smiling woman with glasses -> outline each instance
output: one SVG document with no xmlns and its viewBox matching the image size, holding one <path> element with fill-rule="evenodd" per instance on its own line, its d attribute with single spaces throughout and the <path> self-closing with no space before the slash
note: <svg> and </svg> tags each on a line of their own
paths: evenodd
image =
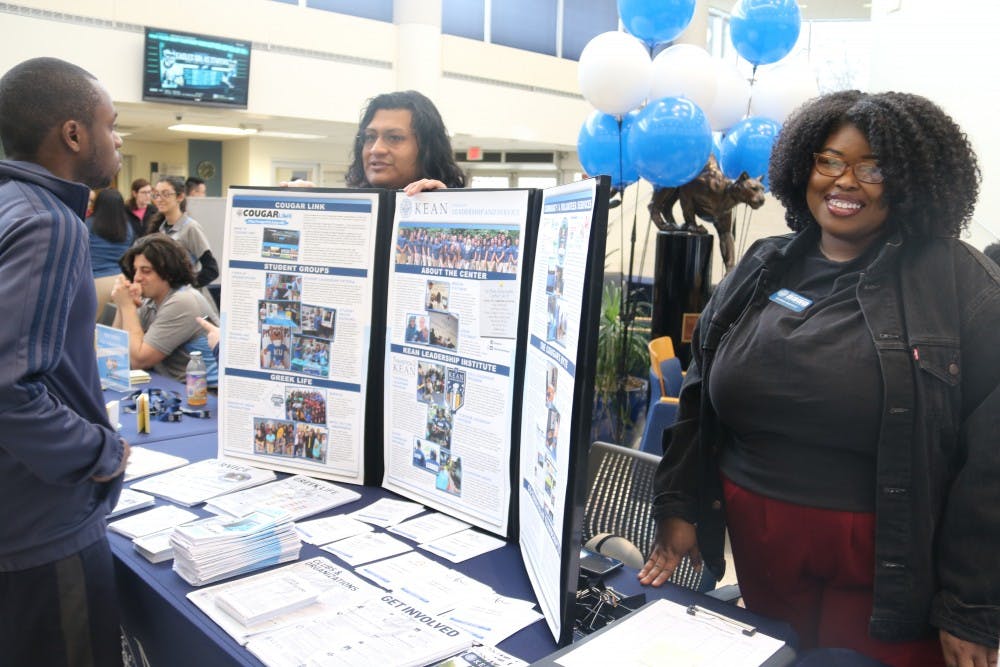
<svg viewBox="0 0 1000 667">
<path fill-rule="evenodd" d="M 676 423 L 663 437 L 665 454 L 656 475 L 654 511 L 659 521 L 658 545 L 640 575 L 642 583 L 658 585 L 668 578 L 684 554 L 720 570 L 726 528 L 746 608 L 791 623 L 803 649 L 844 646 L 891 665 L 996 665 L 1000 628 L 1000 574 L 994 562 L 1000 550 L 1000 369 L 1000 270 L 958 237 L 971 218 L 980 188 L 976 155 L 961 128 L 933 102 L 912 94 L 844 91 L 813 99 L 785 122 L 771 155 L 769 180 L 793 234 L 760 240 L 716 289 L 695 330 Z"/>
<path fill-rule="evenodd" d="M 196 273 L 195 287 L 199 288 L 209 304 L 214 315 L 218 315 L 214 301 L 206 286 L 219 276 L 219 268 L 203 229 L 197 221 L 187 214 L 187 198 L 185 194 L 185 179 L 175 176 L 161 177 L 154 187 L 151 197 L 160 215 L 152 221 L 155 226 L 153 231 L 165 233 L 180 243 L 188 252 Z"/>
</svg>

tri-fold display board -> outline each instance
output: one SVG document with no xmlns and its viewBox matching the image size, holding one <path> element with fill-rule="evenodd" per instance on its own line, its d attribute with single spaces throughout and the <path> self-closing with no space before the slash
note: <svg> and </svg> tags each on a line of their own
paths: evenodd
<svg viewBox="0 0 1000 667">
<path fill-rule="evenodd" d="M 607 218 L 608 185 L 593 179 L 542 190 L 444 190 L 411 196 L 380 190 L 231 188 L 229 192 L 222 292 L 223 341 L 219 380 L 219 456 L 247 460 L 254 465 L 351 483 L 375 483 L 492 533 L 518 539 L 530 579 L 556 640 L 568 642 L 580 536 Z"/>
</svg>

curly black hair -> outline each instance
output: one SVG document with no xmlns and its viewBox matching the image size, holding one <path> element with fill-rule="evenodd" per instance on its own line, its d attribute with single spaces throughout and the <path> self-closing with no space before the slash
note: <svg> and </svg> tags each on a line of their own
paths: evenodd
<svg viewBox="0 0 1000 667">
<path fill-rule="evenodd" d="M 924 97 L 898 92 L 868 93 L 852 90 L 832 93 L 811 100 L 795 111 L 784 124 L 771 154 L 769 176 L 772 194 L 784 205 L 787 225 L 796 232 L 816 224 L 806 202 L 806 190 L 813 167 L 813 153 L 819 152 L 831 134 L 845 125 L 853 125 L 865 136 L 885 177 L 883 199 L 887 205 L 891 221 L 904 235 L 918 237 L 958 237 L 972 216 L 979 191 L 980 174 L 975 153 L 963 131 L 940 107 Z"/>
<path fill-rule="evenodd" d="M 126 251 L 119 261 L 123 273 L 130 281 L 134 279 L 134 261 L 136 256 L 140 255 L 144 256 L 158 276 L 175 289 L 185 285 L 195 285 L 196 275 L 189 254 L 185 248 L 172 238 L 165 234 L 158 233 L 142 237 Z"/>
<path fill-rule="evenodd" d="M 419 92 L 410 90 L 381 94 L 370 99 L 360 119 L 358 133 L 355 138 L 352 150 L 352 161 L 345 178 L 348 187 L 372 187 L 365 175 L 362 157 L 365 130 L 378 110 L 406 109 L 410 111 L 412 116 L 411 124 L 417 139 L 419 154 L 420 177 L 440 180 L 450 188 L 462 188 L 465 184 L 465 175 L 455 161 L 448 133 L 439 112 L 431 100 Z"/>
</svg>

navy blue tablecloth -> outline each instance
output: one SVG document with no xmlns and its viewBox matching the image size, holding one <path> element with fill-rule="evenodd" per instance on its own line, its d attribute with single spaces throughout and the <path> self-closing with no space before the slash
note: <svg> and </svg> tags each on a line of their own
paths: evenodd
<svg viewBox="0 0 1000 667">
<path fill-rule="evenodd" d="M 188 409 L 207 409 L 211 416 L 207 418 L 199 418 L 183 415 L 179 421 L 173 422 L 161 421 L 154 416 L 150 417 L 150 434 L 138 434 L 136 415 L 120 410 L 119 420 L 121 436 L 132 445 L 144 445 L 148 443 L 171 440 L 198 435 L 212 435 L 211 453 L 204 452 L 197 458 L 207 458 L 215 455 L 216 446 L 215 435 L 218 430 L 218 397 L 209 393 L 207 406 L 195 408 L 183 404 Z M 154 388 L 174 393 L 183 399 L 186 395 L 185 384 L 171 378 L 151 373 L 151 381 L 145 384 L 137 385 L 129 392 L 122 392 L 108 389 L 104 391 L 105 402 L 118 399 L 124 403 L 132 403 L 127 397 L 134 391 L 139 390 L 147 391 Z"/>
<path fill-rule="evenodd" d="M 185 598 L 194 589 L 172 571 L 172 561 L 153 565 L 135 552 L 129 540 L 114 533 L 108 533 L 115 559 L 124 629 L 135 652 L 140 649 L 151 667 L 169 667 L 177 665 L 256 665 L 262 664 Z M 456 564 L 426 552 L 423 554 L 486 584 L 502 595 L 536 601 L 517 544 L 509 543 L 502 548 Z M 657 589 L 639 586 L 635 571 L 622 570 L 609 577 L 607 584 L 628 595 L 644 592 L 649 599 L 666 598 L 682 604 L 699 604 L 755 626 L 767 634 L 786 639 L 790 631 L 786 624 L 764 619 L 743 609 L 670 584 Z M 557 646 L 544 620 L 539 620 L 499 644 L 500 648 L 528 662 L 533 662 L 555 651 Z M 149 448 L 187 457 L 191 462 L 214 456 L 215 433 L 155 441 Z M 360 500 L 335 509 L 327 514 L 349 513 L 380 498 L 399 496 L 378 487 L 350 486 L 363 495 Z M 309 544 L 303 544 L 301 560 L 323 555 L 347 567 L 336 557 Z M 193 508 L 196 513 L 208 515 L 203 509 Z M 159 498 L 157 504 L 167 503 Z"/>
</svg>

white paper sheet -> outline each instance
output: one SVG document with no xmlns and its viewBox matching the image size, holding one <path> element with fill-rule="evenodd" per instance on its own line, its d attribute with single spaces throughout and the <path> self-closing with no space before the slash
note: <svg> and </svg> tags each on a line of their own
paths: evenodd
<svg viewBox="0 0 1000 667">
<path fill-rule="evenodd" d="M 407 501 L 384 498 L 378 500 L 363 508 L 357 510 L 348 515 L 358 520 L 385 528 L 401 522 L 424 511 L 424 507 L 418 503 Z"/>
<path fill-rule="evenodd" d="M 714 614 L 698 611 L 694 615 L 688 614 L 686 606 L 660 599 L 630 614 L 610 628 L 557 660 L 563 667 L 590 667 L 603 664 L 626 664 L 638 667 L 658 667 L 667 663 L 672 667 L 701 667 L 707 665 L 724 665 L 728 667 L 757 667 L 780 649 L 783 642 L 758 632 L 750 636 L 743 634 L 742 627 Z"/>
<path fill-rule="evenodd" d="M 469 528 L 469 524 L 447 515 L 437 512 L 432 512 L 422 516 L 391 526 L 388 530 L 393 533 L 419 543 L 426 543 Z"/>
<path fill-rule="evenodd" d="M 506 541 L 470 529 L 443 537 L 432 542 L 418 545 L 419 547 L 443 557 L 453 562 L 458 563 L 468 559 L 505 546 Z"/>
<path fill-rule="evenodd" d="M 296 523 L 296 527 L 303 541 L 313 545 L 320 546 L 360 534 L 373 531 L 372 526 L 345 515 L 337 515 Z"/>
<path fill-rule="evenodd" d="M 322 549 L 337 556 L 353 566 L 359 565 L 403 553 L 412 549 L 407 544 L 384 533 L 372 532 L 358 535 L 326 545 Z"/>
</svg>

